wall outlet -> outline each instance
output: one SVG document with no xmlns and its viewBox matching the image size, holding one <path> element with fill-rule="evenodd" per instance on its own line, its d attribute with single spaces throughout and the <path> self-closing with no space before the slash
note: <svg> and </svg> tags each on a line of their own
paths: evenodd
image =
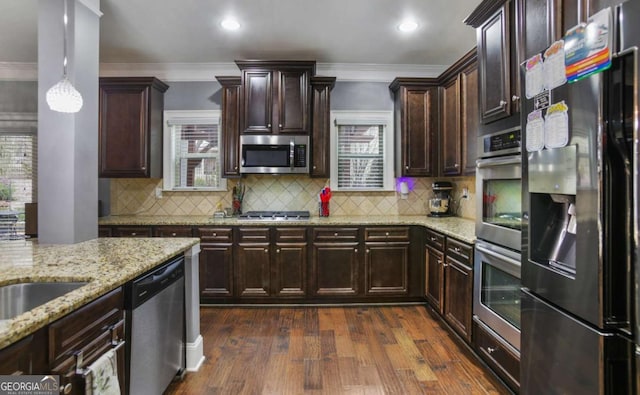
<svg viewBox="0 0 640 395">
<path fill-rule="evenodd" d="M 155 189 L 155 196 L 157 199 L 161 199 L 163 197 L 162 194 L 162 188 L 158 187 L 156 188 Z"/>
<path fill-rule="evenodd" d="M 462 189 L 462 193 L 461 197 L 464 199 L 467 199 L 469 195 L 469 192 L 467 187 L 463 187 Z"/>
</svg>

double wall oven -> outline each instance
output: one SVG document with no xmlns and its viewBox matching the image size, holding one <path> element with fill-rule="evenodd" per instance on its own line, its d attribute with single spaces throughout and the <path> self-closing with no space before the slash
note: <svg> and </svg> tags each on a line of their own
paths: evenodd
<svg viewBox="0 0 640 395">
<path fill-rule="evenodd" d="M 476 218 L 476 238 L 474 265 L 474 289 L 473 308 L 474 320 L 485 329 L 497 335 L 508 347 L 518 354 L 520 346 L 520 305 L 521 232 L 523 224 L 522 205 L 522 164 L 520 144 L 521 132 L 518 128 L 480 136 L 476 178 L 477 203 Z"/>
</svg>

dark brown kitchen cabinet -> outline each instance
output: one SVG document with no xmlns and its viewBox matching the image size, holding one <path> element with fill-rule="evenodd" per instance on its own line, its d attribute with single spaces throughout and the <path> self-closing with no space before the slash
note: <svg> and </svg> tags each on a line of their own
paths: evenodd
<svg viewBox="0 0 640 395">
<path fill-rule="evenodd" d="M 455 63 L 440 76 L 441 84 L 440 151 L 441 155 L 440 166 L 440 174 L 444 176 L 455 176 L 470 173 L 475 174 L 477 128 L 479 117 L 477 99 L 477 50 L 473 49 Z M 467 168 L 472 167 L 472 172 Z M 469 152 L 470 148 L 474 152 Z"/>
<path fill-rule="evenodd" d="M 472 261 L 472 251 L 473 247 L 448 237 L 446 241 L 444 284 L 445 293 L 444 300 L 444 318 L 457 333 L 470 344 L 472 333 L 472 290 L 473 284 Z"/>
<path fill-rule="evenodd" d="M 486 125 L 505 118 L 512 118 L 514 124 L 519 124 L 518 116 L 520 103 L 519 62 L 523 60 L 520 54 L 520 44 L 518 40 L 519 26 L 517 18 L 519 4 L 514 0 L 484 0 L 464 22 L 476 28 L 479 80 L 479 105 L 482 124 Z"/>
<path fill-rule="evenodd" d="M 153 235 L 155 237 L 193 237 L 193 232 L 191 226 L 173 226 L 165 225 L 163 226 L 158 226 L 154 228 Z"/>
<path fill-rule="evenodd" d="M 312 296 L 328 297 L 356 296 L 360 293 L 359 280 L 359 266 L 360 261 L 359 246 L 359 228 L 349 228 L 319 227 L 313 229 L 311 288 Z"/>
<path fill-rule="evenodd" d="M 365 295 L 395 295 L 402 296 L 408 294 L 409 286 L 409 261 L 410 227 L 377 227 L 364 229 L 365 251 L 364 267 L 365 285 Z"/>
<path fill-rule="evenodd" d="M 240 120 L 240 107 L 241 77 L 225 77 L 219 76 L 215 77 L 222 87 L 221 91 L 222 95 L 221 111 L 222 162 L 222 176 L 227 178 L 240 177 L 240 159 L 239 142 L 240 128 L 239 124 Z"/>
<path fill-rule="evenodd" d="M 317 177 L 328 178 L 330 175 L 330 93 L 335 83 L 336 77 L 321 77 L 315 76 L 311 78 L 312 104 L 312 113 L 311 136 L 312 144 L 310 174 L 311 177 Z"/>
<path fill-rule="evenodd" d="M 271 295 L 271 272 L 272 262 L 270 251 L 270 241 L 269 228 L 242 228 L 238 229 L 238 240 L 236 250 L 236 276 L 238 295 L 240 297 L 266 297 Z"/>
<path fill-rule="evenodd" d="M 112 228 L 112 237 L 153 237 L 152 229 L 150 226 L 117 226 Z"/>
<path fill-rule="evenodd" d="M 99 176 L 107 178 L 162 178 L 162 149 L 164 94 L 169 86 L 154 77 L 104 77 L 99 79 Z"/>
<path fill-rule="evenodd" d="M 46 342 L 46 335 L 44 330 L 40 330 L 0 350 L 0 375 L 20 375 L 41 374 L 47 371 L 46 367 Z M 38 360 L 44 361 L 38 364 Z"/>
<path fill-rule="evenodd" d="M 520 388 L 520 355 L 509 345 L 490 329 L 478 320 L 473 319 L 474 347 L 480 356 L 491 368 L 495 372 L 500 376 L 515 393 L 518 393 Z"/>
<path fill-rule="evenodd" d="M 200 299 L 201 303 L 210 303 L 222 298 L 230 298 L 234 295 L 233 247 L 233 232 L 232 228 L 203 227 L 196 228 L 196 235 L 200 237 L 201 243 L 200 247 L 201 251 L 199 255 L 199 279 Z"/>
<path fill-rule="evenodd" d="M 442 314 L 444 313 L 444 260 L 445 236 L 437 232 L 427 229 L 425 233 L 426 240 L 425 245 L 425 296 L 427 300 L 435 310 Z"/>
<path fill-rule="evenodd" d="M 78 394 L 84 394 L 84 385 L 83 380 L 76 372 L 76 368 L 84 369 L 96 360 L 108 350 L 124 341 L 124 301 L 122 288 L 117 288 L 51 324 L 47 328 L 49 373 L 60 376 L 60 387 L 65 389 L 65 393 Z M 124 393 L 124 367 L 125 351 L 124 346 L 116 349 L 119 382 L 121 392 Z"/>
<path fill-rule="evenodd" d="M 272 276 L 273 294 L 277 297 L 305 297 L 307 288 L 307 252 L 308 254 L 306 228 L 296 228 L 282 227 L 280 228 L 275 228 L 275 255 Z"/>
<path fill-rule="evenodd" d="M 396 157 L 395 172 L 396 176 L 436 176 L 437 146 L 439 106 L 438 91 L 438 80 L 426 78 L 397 78 L 390 84 L 390 88 L 394 94 L 394 121 L 396 137 L 395 142 L 395 153 Z"/>
<path fill-rule="evenodd" d="M 315 74 L 315 61 L 235 61 L 242 73 L 241 104 L 241 132 L 248 134 L 309 134 L 310 130 L 311 109 L 310 90 L 310 77 Z"/>
<path fill-rule="evenodd" d="M 108 226 L 99 226 L 98 229 L 98 237 L 111 237 L 113 236 L 112 231 L 112 227 Z"/>
</svg>

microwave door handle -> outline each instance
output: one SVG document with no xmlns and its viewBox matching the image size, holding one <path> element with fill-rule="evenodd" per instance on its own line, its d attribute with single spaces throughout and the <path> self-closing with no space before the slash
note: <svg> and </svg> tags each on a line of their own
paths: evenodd
<svg viewBox="0 0 640 395">
<path fill-rule="evenodd" d="M 293 138 L 290 141 L 290 150 L 289 154 L 290 158 L 290 167 L 293 172 L 294 169 L 294 160 L 295 146 L 295 142 Z"/>
</svg>

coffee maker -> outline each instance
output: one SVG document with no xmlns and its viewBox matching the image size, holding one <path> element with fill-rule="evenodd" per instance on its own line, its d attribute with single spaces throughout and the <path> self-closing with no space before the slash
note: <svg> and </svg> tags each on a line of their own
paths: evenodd
<svg viewBox="0 0 640 395">
<path fill-rule="evenodd" d="M 450 207 L 451 203 L 451 195 L 453 187 L 450 182 L 442 181 L 437 181 L 432 184 L 432 188 L 434 196 L 433 198 L 429 199 L 428 204 L 429 208 L 429 212 L 428 216 L 433 217 L 445 217 L 453 215 Z"/>
</svg>

